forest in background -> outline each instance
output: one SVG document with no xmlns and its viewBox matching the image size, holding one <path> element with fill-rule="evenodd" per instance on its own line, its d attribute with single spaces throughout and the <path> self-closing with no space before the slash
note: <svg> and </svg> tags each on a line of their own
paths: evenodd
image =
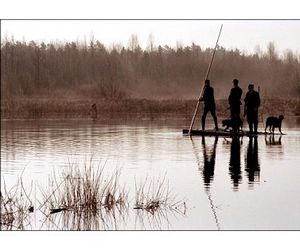
<svg viewBox="0 0 300 251">
<path fill-rule="evenodd" d="M 199 45 L 193 44 L 186 46 L 178 44 L 176 48 L 166 46 L 156 46 L 150 36 L 147 49 L 142 49 L 136 35 L 132 35 L 126 47 L 119 44 L 112 45 L 108 48 L 99 41 L 92 40 L 88 42 L 55 42 L 47 44 L 43 43 L 14 41 L 13 39 L 2 39 L 1 44 L 1 100 L 15 100 L 19 98 L 28 98 L 32 99 L 45 98 L 49 99 L 92 100 L 149 99 L 196 99 L 199 94 L 207 69 L 212 54 L 213 48 L 203 48 Z M 232 78 L 238 78 L 245 94 L 247 86 L 250 82 L 260 86 L 261 96 L 265 98 L 300 99 L 300 56 L 287 49 L 280 57 L 274 45 L 271 41 L 265 51 L 261 51 L 258 46 L 253 54 L 246 54 L 237 49 L 231 50 L 220 47 L 217 50 L 210 77 L 217 99 L 226 99 L 232 85 Z"/>
</svg>

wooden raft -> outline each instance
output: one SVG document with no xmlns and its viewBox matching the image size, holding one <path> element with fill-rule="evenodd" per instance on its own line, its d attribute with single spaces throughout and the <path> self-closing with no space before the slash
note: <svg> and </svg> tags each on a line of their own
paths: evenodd
<svg viewBox="0 0 300 251">
<path fill-rule="evenodd" d="M 191 134 L 189 135 L 196 136 L 220 136 L 224 137 L 241 136 L 248 136 L 267 135 L 284 135 L 286 134 L 274 133 L 274 134 L 267 132 L 257 132 L 255 135 L 254 133 L 250 134 L 249 131 L 241 131 L 237 133 L 233 133 L 232 131 L 218 130 L 219 131 L 213 130 L 204 130 L 206 131 L 200 130 L 191 130 Z M 183 129 L 183 135 L 188 135 L 189 129 Z"/>
</svg>

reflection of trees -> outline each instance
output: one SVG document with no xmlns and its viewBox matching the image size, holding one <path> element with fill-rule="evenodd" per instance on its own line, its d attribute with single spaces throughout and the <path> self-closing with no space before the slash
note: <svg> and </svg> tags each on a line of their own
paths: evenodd
<svg viewBox="0 0 300 251">
<path fill-rule="evenodd" d="M 233 137 L 232 140 L 230 152 L 229 168 L 229 172 L 232 182 L 233 182 L 234 190 L 238 190 L 238 187 L 241 181 L 242 177 L 241 172 L 240 153 L 240 138 L 238 137 Z"/>
<path fill-rule="evenodd" d="M 259 181 L 260 171 L 260 167 L 258 155 L 258 146 L 257 137 L 249 137 L 249 142 L 247 150 L 245 170 L 246 171 L 249 183 L 250 184 L 252 184 Z"/>
</svg>

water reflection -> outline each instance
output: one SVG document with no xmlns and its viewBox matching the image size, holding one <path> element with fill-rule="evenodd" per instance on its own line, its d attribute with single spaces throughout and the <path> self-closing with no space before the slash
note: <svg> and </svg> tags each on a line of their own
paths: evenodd
<svg viewBox="0 0 300 251">
<path fill-rule="evenodd" d="M 260 172 L 260 167 L 258 155 L 258 145 L 257 136 L 253 137 L 249 137 L 249 141 L 248 145 L 246 158 L 245 161 L 245 170 L 248 178 L 248 182 L 251 186 L 252 187 L 254 182 L 259 182 Z"/>
<path fill-rule="evenodd" d="M 144 210 L 136 210 L 135 219 L 135 225 L 134 229 L 137 230 L 168 230 L 172 229 L 172 224 L 169 219 L 173 217 L 171 216 L 181 217 L 185 217 L 186 215 L 185 208 L 182 212 L 179 208 L 170 209 L 164 208 L 166 209 L 161 209 L 152 214 Z"/>
<path fill-rule="evenodd" d="M 202 178 L 204 183 L 205 191 L 211 210 L 213 216 L 215 221 L 216 227 L 219 231 L 221 229 L 220 224 L 217 213 L 216 208 L 210 189 L 214 176 L 215 165 L 216 151 L 218 141 L 218 137 L 215 137 L 214 143 L 212 149 L 208 149 L 206 145 L 205 139 L 205 135 L 202 138 L 203 162 L 203 166 L 198 155 L 198 151 L 192 138 L 191 136 L 191 140 L 193 147 L 193 148 L 197 162 L 199 171 L 202 171 Z"/>
<path fill-rule="evenodd" d="M 41 226 L 41 229 L 56 230 L 116 230 L 121 229 L 126 226 L 126 222 L 128 221 L 128 208 L 125 208 L 121 210 L 110 210 L 102 209 L 96 212 L 86 211 L 76 211 L 68 210 L 55 214 L 50 214 L 42 213 L 46 216 Z"/>
<path fill-rule="evenodd" d="M 203 155 L 204 163 L 202 172 L 203 174 L 203 179 L 205 188 L 208 189 L 210 186 L 210 184 L 213 180 L 214 176 L 215 164 L 216 152 L 216 148 L 218 141 L 218 137 L 215 137 L 214 144 L 212 149 L 207 149 L 205 141 L 205 137 L 203 135 L 202 139 Z"/>
<path fill-rule="evenodd" d="M 270 134 L 272 135 L 265 135 L 265 141 L 266 145 L 280 145 L 281 147 L 282 143 L 281 142 L 282 136 L 280 135 L 278 139 L 276 138 L 274 134 Z"/>
<path fill-rule="evenodd" d="M 237 191 L 242 179 L 241 170 L 240 151 L 240 138 L 238 137 L 233 137 L 232 139 L 230 151 L 229 169 L 229 173 L 233 184 L 233 187 L 234 191 Z"/>
<path fill-rule="evenodd" d="M 147 218 L 139 217 L 135 226 L 135 215 L 141 212 L 129 212 L 128 221 L 118 221 L 117 229 L 176 229 L 188 228 L 186 224 L 191 224 L 190 229 L 233 228 L 252 228 L 252 223 L 259 228 L 281 228 L 294 228 L 299 227 L 299 216 L 292 212 L 298 212 L 300 203 L 297 194 L 300 184 L 297 179 L 299 175 L 299 160 L 300 139 L 299 124 L 293 125 L 292 129 L 284 128 L 285 136 L 274 135 L 260 136 L 256 138 L 244 137 L 244 145 L 238 139 L 206 137 L 203 141 L 201 137 L 193 137 L 196 149 L 197 164 L 190 139 L 182 136 L 181 129 L 183 125 L 157 121 L 153 124 L 141 121 L 115 124 L 86 121 L 28 121 L 2 122 L 1 133 L 1 174 L 6 179 L 8 188 L 14 185 L 17 176 L 26 168 L 24 181 L 30 183 L 30 179 L 37 180 L 40 185 L 47 182 L 48 174 L 66 167 L 69 158 L 81 164 L 92 155 L 95 161 L 107 161 L 107 168 L 115 168 L 119 166 L 123 168 L 123 174 L 122 181 L 128 185 L 131 196 L 134 189 L 134 177 L 142 178 L 150 174 L 160 175 L 166 173 L 175 194 L 184 197 L 188 203 L 188 218 L 183 220 L 176 220 L 172 213 L 166 221 L 163 216 L 156 220 L 151 214 L 145 214 Z M 58 226 L 48 227 L 54 229 L 116 229 L 114 222 L 111 217 L 106 215 L 105 222 L 91 222 L 92 217 L 74 218 L 70 211 L 50 216 Z M 254 211 L 249 205 L 253 205 L 262 197 L 268 197 L 277 187 L 282 187 L 281 195 L 271 200 L 263 200 L 260 210 L 252 219 L 247 216 Z M 251 189 L 259 179 L 267 181 L 249 195 L 246 190 Z M 266 214 L 278 205 L 284 205 L 284 210 L 277 210 L 276 214 Z M 42 217 L 38 217 L 32 229 L 39 229 Z M 265 168 L 263 173 L 259 173 L 262 166 Z M 264 220 L 265 214 L 269 217 L 268 221 Z M 47 222 L 42 229 L 47 229 Z"/>
</svg>

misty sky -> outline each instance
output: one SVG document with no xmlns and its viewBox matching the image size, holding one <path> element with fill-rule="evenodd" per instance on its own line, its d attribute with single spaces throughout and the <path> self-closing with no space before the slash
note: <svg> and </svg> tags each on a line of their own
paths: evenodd
<svg viewBox="0 0 300 251">
<path fill-rule="evenodd" d="M 39 42 L 64 41 L 89 41 L 92 36 L 109 47 L 113 43 L 120 43 L 126 47 L 131 34 L 137 34 L 141 47 L 146 48 L 149 34 L 154 36 L 155 45 L 167 45 L 175 47 L 178 40 L 183 45 L 188 45 L 193 42 L 203 47 L 213 47 L 221 24 L 224 24 L 223 30 L 219 44 L 227 49 L 237 48 L 247 53 L 252 53 L 258 44 L 262 50 L 265 50 L 268 42 L 273 41 L 281 54 L 285 49 L 290 49 L 300 54 L 300 20 L 282 21 L 260 20 L 262 21 L 248 20 L 241 21 L 237 20 L 228 21 L 216 20 L 200 20 L 188 21 L 178 20 L 172 21 L 152 20 L 148 21 L 136 20 L 114 20 L 110 21 L 98 20 L 93 21 L 85 20 L 78 20 L 74 21 L 68 20 L 51 20 L 47 21 L 39 20 L 32 21 L 28 20 L 9 20 L 1 22 L 1 34 L 3 39 L 6 35 L 9 39 L 13 34 L 15 40 L 23 40 L 27 41 L 34 40 Z"/>
</svg>

